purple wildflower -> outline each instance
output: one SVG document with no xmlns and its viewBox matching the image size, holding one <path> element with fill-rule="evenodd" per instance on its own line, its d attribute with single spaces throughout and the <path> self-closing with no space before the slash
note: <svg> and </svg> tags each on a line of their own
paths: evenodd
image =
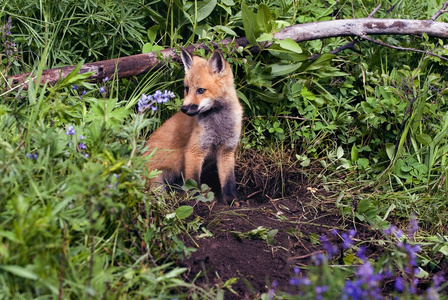
<svg viewBox="0 0 448 300">
<path fill-rule="evenodd" d="M 338 254 L 338 247 L 329 242 L 326 236 L 325 235 L 321 235 L 323 236 L 320 236 L 320 242 L 322 243 L 322 247 L 327 253 L 330 260 L 334 255 Z"/>
<path fill-rule="evenodd" d="M 271 285 L 271 287 L 268 294 L 268 299 L 271 300 L 272 300 L 275 294 L 276 290 L 276 289 L 278 286 L 278 282 L 275 280 L 274 280 Z"/>
<path fill-rule="evenodd" d="M 404 281 L 402 277 L 400 276 L 396 278 L 395 283 L 395 289 L 399 292 L 403 292 L 404 288 Z"/>
<path fill-rule="evenodd" d="M 74 126 L 69 126 L 66 132 L 66 135 L 75 135 L 76 133 L 75 128 L 74 130 Z"/>
<path fill-rule="evenodd" d="M 103 80 L 103 82 L 107 82 L 109 79 L 109 78 L 107 75 Z"/>
<path fill-rule="evenodd" d="M 299 275 L 301 270 L 300 269 L 299 267 L 295 266 L 294 265 L 293 271 L 295 275 Z"/>
<path fill-rule="evenodd" d="M 83 138 L 84 140 L 84 136 L 83 135 L 79 135 L 78 139 L 82 140 Z"/>
<path fill-rule="evenodd" d="M 100 87 L 99 91 L 100 91 L 101 94 L 105 93 L 105 88 L 104 87 Z"/>
<path fill-rule="evenodd" d="M 316 286 L 315 290 L 316 292 L 316 300 L 321 300 L 323 299 L 322 294 L 326 292 L 328 290 L 328 286 Z"/>
<path fill-rule="evenodd" d="M 360 247 L 356 254 L 357 257 L 364 261 L 367 261 L 367 258 L 365 254 L 365 250 L 366 250 L 365 246 L 360 246 Z"/>
<path fill-rule="evenodd" d="M 83 143 L 79 143 L 79 148 L 85 150 L 87 148 L 85 144 Z"/>
<path fill-rule="evenodd" d="M 311 285 L 311 281 L 306 277 L 296 277 L 294 278 L 290 278 L 289 283 L 292 286 L 299 286 L 301 285 L 306 286 Z"/>
<path fill-rule="evenodd" d="M 334 236 L 337 236 L 339 233 L 337 229 L 333 229 L 329 232 Z"/>
<path fill-rule="evenodd" d="M 137 104 L 139 113 L 142 113 L 150 107 L 153 112 L 157 111 L 158 107 L 153 104 L 158 103 L 165 103 L 170 99 L 175 97 L 175 94 L 169 91 L 165 90 L 164 94 L 159 90 L 158 90 L 152 95 L 148 95 L 142 94 L 142 96 L 139 100 Z"/>
<path fill-rule="evenodd" d="M 25 157 L 32 160 L 37 160 L 38 156 L 38 153 L 36 152 L 32 153 L 26 153 Z"/>
<path fill-rule="evenodd" d="M 414 235 L 417 231 L 419 226 L 418 225 L 418 221 L 414 213 L 413 215 L 412 213 L 410 221 L 408 228 L 408 236 L 411 240 L 414 236 Z"/>
<path fill-rule="evenodd" d="M 375 273 L 371 264 L 366 260 L 358 269 L 355 275 L 355 281 L 346 281 L 343 291 L 342 299 L 382 299 L 380 287 L 380 282 L 382 278 L 381 274 Z"/>
<path fill-rule="evenodd" d="M 72 88 L 73 90 L 77 90 L 77 86 L 75 85 L 73 85 Z"/>
<path fill-rule="evenodd" d="M 353 236 L 348 233 L 342 233 L 341 236 L 343 240 L 343 248 L 346 250 L 350 248 L 354 243 L 352 239 Z"/>
<path fill-rule="evenodd" d="M 435 288 L 439 288 L 440 284 L 444 282 L 444 277 L 442 273 L 438 273 L 434 275 L 432 279 L 433 281 L 434 286 Z"/>
</svg>

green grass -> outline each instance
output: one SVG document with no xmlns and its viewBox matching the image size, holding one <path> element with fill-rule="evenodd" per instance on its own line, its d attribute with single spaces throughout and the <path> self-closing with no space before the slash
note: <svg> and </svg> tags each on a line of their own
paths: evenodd
<svg viewBox="0 0 448 300">
<path fill-rule="evenodd" d="M 160 47 L 186 46 L 190 43 L 215 41 L 236 35 L 252 37 L 254 42 L 259 33 L 271 33 L 283 25 L 331 19 L 334 11 L 338 18 L 366 17 L 378 3 L 358 1 L 351 3 L 305 1 L 299 5 L 293 1 L 270 1 L 265 4 L 235 1 L 205 1 L 184 3 L 176 1 L 129 1 L 124 7 L 120 1 L 54 2 L 18 1 L 0 1 L 1 46 L 0 63 L 0 298 L 110 298 L 167 298 L 186 297 L 213 298 L 222 295 L 222 286 L 199 287 L 182 279 L 183 270 L 175 264 L 193 250 L 185 247 L 178 235 L 197 231 L 201 220 L 186 221 L 190 204 L 175 197 L 156 197 L 144 191 L 145 177 L 150 176 L 143 168 L 147 158 L 141 157 L 145 138 L 180 106 L 182 99 L 182 72 L 174 64 L 162 70 L 139 77 L 96 83 L 87 82 L 88 74 L 72 74 L 54 86 L 29 83 L 28 90 L 8 86 L 6 77 L 29 71 L 39 79 L 43 69 L 125 56 Z M 377 230 L 385 230 L 391 223 L 404 228 L 413 214 L 419 220 L 420 228 L 415 239 L 425 250 L 419 261 L 421 266 L 435 269 L 447 261 L 447 143 L 448 113 L 445 88 L 447 79 L 445 62 L 419 54 L 393 51 L 363 42 L 360 48 L 364 55 L 348 52 L 307 60 L 311 53 L 325 53 L 347 42 L 348 37 L 290 45 L 278 40 L 271 50 L 265 50 L 254 56 L 243 50 L 221 49 L 234 69 L 236 84 L 246 116 L 241 148 L 261 151 L 280 158 L 285 152 L 313 186 L 331 191 L 339 191 L 334 200 L 342 216 L 354 222 L 362 222 Z M 428 18 L 440 8 L 432 2 L 415 1 L 411 3 L 399 2 L 388 16 L 384 7 L 376 17 Z M 176 93 L 178 97 L 156 113 L 136 114 L 135 105 L 142 94 L 167 88 Z M 433 51 L 444 56 L 443 41 L 416 37 L 382 37 L 386 42 Z M 66 135 L 71 125 L 76 134 Z M 11 28 L 6 28 L 10 17 Z"/>
</svg>

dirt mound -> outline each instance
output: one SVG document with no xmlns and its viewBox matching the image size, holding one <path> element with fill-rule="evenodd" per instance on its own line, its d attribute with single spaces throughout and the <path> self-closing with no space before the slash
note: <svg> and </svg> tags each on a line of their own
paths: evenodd
<svg viewBox="0 0 448 300">
<path fill-rule="evenodd" d="M 287 292 L 292 292 L 289 280 L 293 273 L 292 266 L 307 266 L 311 264 L 312 256 L 322 251 L 318 238 L 324 234 L 334 243 L 341 244 L 341 239 L 330 234 L 331 230 L 335 228 L 342 232 L 352 229 L 352 220 L 348 219 L 347 224 L 335 205 L 337 193 L 332 194 L 316 186 L 310 186 L 300 168 L 293 160 L 286 157 L 269 157 L 266 153 L 260 154 L 248 150 L 239 157 L 236 173 L 238 181 L 238 194 L 241 206 L 231 207 L 216 202 L 211 204 L 197 203 L 194 208 L 195 216 L 203 219 L 203 234 L 191 237 L 184 236 L 185 245 L 198 249 L 180 263 L 189 270 L 184 275 L 186 279 L 198 285 L 210 286 L 216 283 L 222 285 L 228 280 L 233 290 L 226 290 L 225 299 L 252 299 L 269 290 L 272 282 L 276 281 L 280 290 Z M 363 241 L 381 239 L 380 233 L 360 222 L 356 222 L 356 239 Z M 374 259 L 381 255 L 383 249 L 374 243 L 363 243 L 366 256 Z M 393 280 L 389 280 L 382 289 L 386 296 L 393 289 Z M 419 290 L 423 293 L 430 283 L 421 280 Z"/>
<path fill-rule="evenodd" d="M 231 207 L 217 203 L 210 205 L 199 203 L 195 207 L 195 214 L 203 219 L 204 232 L 209 233 L 193 237 L 199 248 L 189 237 L 184 239 L 187 246 L 197 248 L 195 252 L 181 264 L 189 269 L 185 276 L 197 284 L 223 283 L 232 278 L 238 279 L 232 285 L 234 292 L 226 291 L 225 299 L 246 299 L 268 291 L 271 284 L 275 279 L 281 289 L 287 291 L 293 265 L 307 265 L 313 254 L 321 251 L 320 246 L 314 244 L 312 238 L 327 233 L 336 226 L 341 228 L 341 221 L 333 201 L 323 202 L 313 195 L 314 190 L 304 185 L 302 176 L 294 166 L 276 158 L 266 161 L 253 152 L 247 152 L 240 158 L 236 173 L 239 183 L 238 191 L 241 207 Z"/>
<path fill-rule="evenodd" d="M 314 210 L 306 209 L 300 203 L 310 201 L 310 196 L 304 193 L 300 199 L 292 199 L 286 198 L 273 200 L 266 204 L 237 208 L 220 205 L 209 207 L 202 205 L 196 206 L 196 213 L 204 219 L 204 225 L 213 236 L 204 235 L 200 238 L 196 237 L 195 241 L 199 245 L 198 250 L 182 263 L 189 270 L 186 276 L 191 279 L 200 274 L 195 284 L 225 282 L 233 277 L 238 279 L 232 286 L 236 294 L 227 291 L 226 299 L 243 299 L 266 291 L 275 279 L 284 290 L 288 288 L 288 283 L 291 273 L 292 265 L 307 265 L 312 254 L 320 251 L 319 246 L 315 246 L 309 237 L 313 234 L 320 235 L 327 232 L 341 221 L 335 213 L 330 212 L 335 209 L 324 210 L 318 208 Z M 195 247 L 194 243 L 186 238 L 185 243 L 191 247 Z"/>
</svg>

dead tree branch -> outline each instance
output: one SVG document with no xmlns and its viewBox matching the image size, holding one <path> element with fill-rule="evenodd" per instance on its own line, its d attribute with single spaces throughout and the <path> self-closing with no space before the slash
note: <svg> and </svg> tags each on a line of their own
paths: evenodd
<svg viewBox="0 0 448 300">
<path fill-rule="evenodd" d="M 397 49 L 428 53 L 427 51 L 408 48 L 404 48 L 388 45 L 379 41 L 369 38 L 368 35 L 417 35 L 426 34 L 432 37 L 448 39 L 448 24 L 443 22 L 437 22 L 430 20 L 384 19 L 376 19 L 370 17 L 359 19 L 336 20 L 299 24 L 284 28 L 273 35 L 274 39 L 281 40 L 288 38 L 298 42 L 335 37 L 348 36 L 359 37 L 381 45 Z M 111 78 L 115 75 L 119 78 L 134 76 L 158 69 L 165 64 L 163 60 L 174 59 L 178 62 L 179 58 L 175 48 L 163 49 L 158 54 L 154 52 L 84 64 L 79 73 L 94 72 L 89 81 L 99 81 L 107 76 Z M 68 66 L 60 68 L 45 70 L 41 77 L 41 82 L 48 82 L 53 85 L 60 79 L 66 77 L 76 66 Z M 215 49 L 224 46 L 233 47 L 250 47 L 249 51 L 253 53 L 259 52 L 260 48 L 251 45 L 245 37 L 233 39 L 225 39 L 212 45 Z M 31 75 L 27 73 L 10 77 L 13 85 L 20 84 L 26 81 Z M 187 49 L 192 50 L 199 48 L 209 49 L 205 44 L 191 45 Z M 273 42 L 263 44 L 264 48 L 271 46 Z M 443 59 L 447 60 L 440 56 L 432 55 Z"/>
<path fill-rule="evenodd" d="M 446 1 L 442 6 L 442 8 L 429 20 L 434 21 L 442 14 L 448 12 L 448 10 L 446 9 L 448 5 L 448 1 Z"/>
<path fill-rule="evenodd" d="M 442 60 L 448 61 L 448 58 L 438 55 L 429 51 L 422 50 L 413 48 L 403 47 L 396 46 L 388 44 L 379 40 L 374 39 L 366 36 L 362 37 L 361 38 L 371 42 L 382 46 L 387 47 L 398 50 L 416 52 L 436 57 Z"/>
</svg>

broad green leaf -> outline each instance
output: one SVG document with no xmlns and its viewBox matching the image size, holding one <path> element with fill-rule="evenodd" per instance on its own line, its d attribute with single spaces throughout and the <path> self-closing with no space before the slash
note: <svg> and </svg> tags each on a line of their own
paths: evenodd
<svg viewBox="0 0 448 300">
<path fill-rule="evenodd" d="M 198 2 L 197 15 L 197 22 L 199 22 L 203 20 L 209 16 L 213 11 L 217 3 L 217 0 L 204 0 L 206 1 Z"/>
<path fill-rule="evenodd" d="M 155 25 L 151 27 L 150 27 L 147 32 L 148 37 L 150 44 L 154 44 L 157 36 L 157 32 L 158 32 L 160 26 L 159 25 Z"/>
<path fill-rule="evenodd" d="M 243 1 L 241 4 L 241 13 L 245 34 L 249 42 L 253 45 L 257 45 L 257 39 L 260 35 L 261 32 L 258 24 L 256 21 L 256 14 L 252 11 L 249 8 Z"/>
<path fill-rule="evenodd" d="M 260 28 L 261 33 L 262 32 L 270 32 L 271 28 L 270 24 L 272 17 L 271 18 L 271 13 L 269 8 L 266 4 L 262 3 L 260 3 L 258 8 L 257 15 L 257 22 Z"/>
<path fill-rule="evenodd" d="M 229 35 L 233 36 L 237 36 L 237 33 L 230 28 L 226 26 L 217 25 L 215 26 L 214 27 L 215 30 L 219 30 L 224 32 Z"/>
<path fill-rule="evenodd" d="M 303 63 L 298 63 L 296 64 L 286 64 L 288 65 L 274 64 L 270 65 L 271 69 L 271 74 L 274 76 L 281 76 L 292 73 L 298 69 L 302 64 Z"/>
<path fill-rule="evenodd" d="M 237 94 L 239 99 L 240 99 L 246 104 L 248 108 L 251 108 L 251 104 L 245 95 L 239 90 L 237 90 Z"/>
<path fill-rule="evenodd" d="M 426 146 L 430 144 L 432 140 L 431 136 L 427 135 L 429 134 L 420 133 L 422 134 L 417 134 L 416 137 L 417 141 L 422 144 Z"/>
<path fill-rule="evenodd" d="M 386 143 L 385 146 L 387 155 L 390 160 L 392 160 L 394 158 L 395 148 L 395 144 L 390 143 Z"/>
<path fill-rule="evenodd" d="M 259 37 L 257 38 L 257 42 L 262 42 L 271 41 L 273 38 L 273 34 L 269 33 L 264 33 Z"/>
<path fill-rule="evenodd" d="M 303 87 L 302 91 L 301 92 L 301 96 L 306 99 L 310 100 L 314 100 L 316 99 L 316 95 L 312 92 L 307 89 L 307 87 Z"/>
<path fill-rule="evenodd" d="M 296 42 L 289 38 L 284 39 L 286 40 L 281 40 L 277 41 L 277 44 L 279 44 L 281 48 L 288 50 L 292 52 L 300 54 L 303 52 L 301 48 Z"/>
<path fill-rule="evenodd" d="M 142 53 L 147 53 L 155 51 L 159 51 L 164 49 L 164 47 L 157 45 L 156 45 L 149 43 L 145 43 L 142 48 Z"/>
<path fill-rule="evenodd" d="M 182 187 L 183 190 L 186 191 L 190 190 L 191 189 L 197 189 L 198 187 L 197 182 L 195 180 L 191 179 L 187 179 Z"/>
<path fill-rule="evenodd" d="M 188 218 L 193 212 L 193 208 L 190 206 L 179 206 L 175 211 L 177 218 L 181 220 L 184 219 Z"/>
<path fill-rule="evenodd" d="M 364 198 L 358 203 L 357 208 L 359 213 L 362 214 L 366 213 L 369 209 L 370 205 L 370 201 L 368 199 Z"/>
<path fill-rule="evenodd" d="M 351 151 L 351 160 L 354 164 L 357 161 L 359 157 L 359 153 L 357 148 L 356 145 L 353 145 Z"/>
<path fill-rule="evenodd" d="M 2 269 L 15 275 L 26 279 L 37 280 L 38 278 L 38 276 L 34 273 L 20 266 L 14 265 L 6 265 L 4 266 L 0 266 Z"/>
<path fill-rule="evenodd" d="M 439 253 L 440 251 L 443 255 L 448 256 L 448 245 L 446 245 L 442 246 L 439 250 Z"/>
<path fill-rule="evenodd" d="M 344 151 L 342 147 L 340 145 L 337 150 L 337 159 L 339 159 L 343 157 L 344 155 Z"/>
<path fill-rule="evenodd" d="M 367 166 L 368 168 L 369 163 L 369 160 L 366 158 L 359 158 L 357 161 L 358 166 L 365 169 Z"/>
</svg>

